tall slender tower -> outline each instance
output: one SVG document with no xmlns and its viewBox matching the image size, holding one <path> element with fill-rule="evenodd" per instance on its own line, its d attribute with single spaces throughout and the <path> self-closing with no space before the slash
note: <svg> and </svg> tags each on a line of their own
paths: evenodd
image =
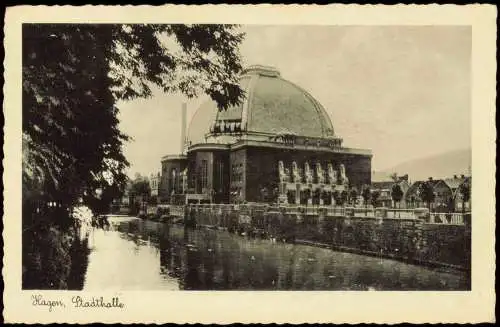
<svg viewBox="0 0 500 327">
<path fill-rule="evenodd" d="M 180 154 L 184 154 L 185 150 L 186 138 L 186 131 L 187 109 L 187 105 L 184 101 L 182 104 L 181 113 L 181 127 Z"/>
</svg>

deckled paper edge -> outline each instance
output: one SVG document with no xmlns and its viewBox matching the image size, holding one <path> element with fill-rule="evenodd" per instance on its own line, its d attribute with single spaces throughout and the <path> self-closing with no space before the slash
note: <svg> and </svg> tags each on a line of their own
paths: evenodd
<svg viewBox="0 0 500 327">
<path fill-rule="evenodd" d="M 238 322 L 283 323 L 324 322 L 347 323 L 397 323 L 402 322 L 423 323 L 454 322 L 459 323 L 494 322 L 494 281 L 495 259 L 494 247 L 495 215 L 494 189 L 495 183 L 495 73 L 496 7 L 488 5 L 455 6 L 451 5 L 401 5 L 391 6 L 371 5 L 367 6 L 353 5 L 308 6 L 288 5 L 232 5 L 176 6 L 170 5 L 161 7 L 139 6 L 84 6 L 80 7 L 60 6 L 24 6 L 7 9 L 5 24 L 5 59 L 4 112 L 5 116 L 4 171 L 4 270 L 4 318 L 6 322 L 44 323 L 55 322 L 86 323 L 90 322 L 153 323 L 175 322 L 180 323 L 227 323 Z M 126 305 L 126 311 L 85 311 L 73 309 L 50 312 L 31 305 L 31 291 L 20 291 L 21 249 L 21 75 L 21 22 L 71 22 L 184 23 L 189 22 L 259 24 L 401 25 L 472 25 L 473 40 L 472 105 L 472 173 L 473 177 L 472 278 L 472 291 L 468 292 L 196 292 L 105 292 L 93 295 L 112 297 L 117 295 Z M 62 297 L 69 303 L 72 296 L 82 292 L 38 292 L 49 298 Z"/>
</svg>

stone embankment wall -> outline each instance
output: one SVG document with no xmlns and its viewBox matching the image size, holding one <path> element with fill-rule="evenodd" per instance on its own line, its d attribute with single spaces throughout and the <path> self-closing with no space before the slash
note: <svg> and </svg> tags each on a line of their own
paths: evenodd
<svg viewBox="0 0 500 327">
<path fill-rule="evenodd" d="M 471 236 L 469 224 L 442 224 L 428 223 L 419 218 L 409 218 L 407 214 L 404 218 L 384 218 L 372 216 L 353 215 L 349 210 L 341 208 L 337 212 L 318 207 L 313 214 L 305 208 L 299 208 L 295 213 L 279 208 L 260 206 L 250 207 L 225 205 L 207 206 L 186 206 L 184 221 L 187 226 L 202 226 L 225 229 L 252 237 L 272 238 L 281 241 L 300 243 L 327 247 L 337 250 L 396 259 L 419 264 L 450 267 L 470 271 Z"/>
</svg>

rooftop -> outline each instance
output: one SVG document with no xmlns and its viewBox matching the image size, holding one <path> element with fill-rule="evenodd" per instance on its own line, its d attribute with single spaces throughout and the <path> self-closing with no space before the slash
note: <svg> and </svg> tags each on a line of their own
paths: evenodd
<svg viewBox="0 0 500 327">
<path fill-rule="evenodd" d="M 275 68 L 266 66 L 256 65 L 244 69 L 240 79 L 240 87 L 245 91 L 245 100 L 239 105 L 231 107 L 224 111 L 219 111 L 215 102 L 210 99 L 201 105 L 191 120 L 188 132 L 188 141 L 192 144 L 205 142 L 205 134 L 210 133 L 214 134 L 221 133 L 264 133 L 277 135 L 284 133 L 308 137 L 335 138 L 332 121 L 323 106 L 310 94 L 299 86 L 281 77 L 280 72 Z"/>
</svg>

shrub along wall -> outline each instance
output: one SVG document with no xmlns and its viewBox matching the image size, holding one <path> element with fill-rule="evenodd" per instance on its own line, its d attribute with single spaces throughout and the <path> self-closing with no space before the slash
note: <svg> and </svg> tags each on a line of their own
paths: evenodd
<svg viewBox="0 0 500 327">
<path fill-rule="evenodd" d="M 315 217 L 306 217 L 297 230 L 297 239 L 299 239 L 332 245 L 334 248 L 358 250 L 363 253 L 378 255 L 419 263 L 452 265 L 470 271 L 471 239 L 469 226 L 457 225 L 425 224 L 421 220 L 409 219 L 380 219 L 353 217 L 326 217 L 322 219 Z"/>
<path fill-rule="evenodd" d="M 417 219 L 355 217 L 333 216 L 326 216 L 326 211 L 322 210 L 316 215 L 306 215 L 304 211 L 292 214 L 288 214 L 278 210 L 266 211 L 262 209 L 251 209 L 246 208 L 242 210 L 227 206 L 215 208 L 206 207 L 192 208 L 187 209 L 186 222 L 189 226 L 204 225 L 224 227 L 233 232 L 256 234 L 289 242 L 304 241 L 326 245 L 338 250 L 344 250 L 426 264 L 449 265 L 470 271 L 470 225 L 453 225 L 429 224 Z"/>
</svg>

